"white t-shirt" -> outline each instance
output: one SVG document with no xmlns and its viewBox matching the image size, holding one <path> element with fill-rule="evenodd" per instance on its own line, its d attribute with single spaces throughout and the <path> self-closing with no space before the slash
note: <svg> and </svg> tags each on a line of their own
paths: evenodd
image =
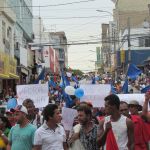
<svg viewBox="0 0 150 150">
<path fill-rule="evenodd" d="M 63 142 L 66 142 L 66 136 L 64 128 L 60 125 L 58 125 L 58 126 L 55 130 L 55 131 L 50 129 L 45 122 L 39 129 L 37 129 L 36 133 L 35 131 L 34 145 L 42 145 L 42 150 L 64 150 L 63 146 Z"/>
</svg>

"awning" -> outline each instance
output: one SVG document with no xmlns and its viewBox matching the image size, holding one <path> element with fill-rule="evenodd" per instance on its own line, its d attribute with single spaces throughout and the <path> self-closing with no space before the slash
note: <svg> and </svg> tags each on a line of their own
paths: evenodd
<svg viewBox="0 0 150 150">
<path fill-rule="evenodd" d="M 11 73 L 9 73 L 9 77 L 15 79 L 19 79 L 19 76 Z"/>
<path fill-rule="evenodd" d="M 3 79 L 9 79 L 9 75 L 1 74 L 0 73 L 0 78 Z"/>
</svg>

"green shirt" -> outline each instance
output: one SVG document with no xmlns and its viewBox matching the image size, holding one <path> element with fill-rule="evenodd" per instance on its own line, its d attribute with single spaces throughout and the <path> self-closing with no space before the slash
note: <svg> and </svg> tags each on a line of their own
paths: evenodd
<svg viewBox="0 0 150 150">
<path fill-rule="evenodd" d="M 22 128 L 19 127 L 21 126 L 17 124 L 16 126 L 12 127 L 12 129 L 10 131 L 9 136 L 9 140 L 11 144 L 11 150 L 32 150 L 33 143 L 34 139 L 34 134 L 36 130 L 36 127 L 29 123 L 26 127 Z"/>
</svg>

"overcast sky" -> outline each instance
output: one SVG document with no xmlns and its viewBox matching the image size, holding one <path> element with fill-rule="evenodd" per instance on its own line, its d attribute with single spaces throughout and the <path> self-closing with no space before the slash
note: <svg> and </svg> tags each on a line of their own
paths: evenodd
<svg viewBox="0 0 150 150">
<path fill-rule="evenodd" d="M 65 32 L 68 40 L 68 42 L 84 42 L 101 41 L 101 24 L 103 23 L 107 23 L 112 20 L 112 16 L 108 13 L 97 12 L 96 10 L 102 10 L 112 12 L 114 5 L 111 1 L 112 0 L 96 0 L 90 1 L 86 0 L 33 0 L 33 6 L 49 6 L 47 7 L 40 7 L 40 9 L 37 7 L 33 7 L 33 14 L 39 17 L 39 13 L 43 20 L 46 29 L 52 32 L 63 31 Z M 71 68 L 80 69 L 84 71 L 90 70 L 94 69 L 94 62 L 91 62 L 96 60 L 96 53 L 89 51 L 91 50 L 95 51 L 97 46 L 100 46 L 100 44 L 93 45 L 87 44 L 89 45 L 85 45 L 69 46 L 68 49 L 69 61 L 69 65 Z M 73 4 L 63 5 L 59 5 L 58 7 L 58 4 L 65 4 L 67 3 L 71 3 Z M 73 2 L 78 2 L 80 1 L 80 3 L 75 3 Z M 89 1 L 87 2 L 82 2 L 84 1 Z M 87 18 L 82 18 L 85 17 Z"/>
</svg>

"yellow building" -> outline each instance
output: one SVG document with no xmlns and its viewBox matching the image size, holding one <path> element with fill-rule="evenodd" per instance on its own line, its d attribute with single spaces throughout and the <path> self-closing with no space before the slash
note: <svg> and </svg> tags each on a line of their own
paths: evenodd
<svg viewBox="0 0 150 150">
<path fill-rule="evenodd" d="M 19 78 L 16 73 L 17 64 L 15 59 L 14 58 L 14 26 L 16 21 L 16 17 L 14 13 L 11 9 L 12 8 L 8 7 L 7 2 L 6 0 L 0 0 L 0 36 L 0 92 L 1 92 L 3 88 L 8 87 L 9 83 L 10 84 L 14 82 L 10 80 L 18 79 Z"/>
</svg>

